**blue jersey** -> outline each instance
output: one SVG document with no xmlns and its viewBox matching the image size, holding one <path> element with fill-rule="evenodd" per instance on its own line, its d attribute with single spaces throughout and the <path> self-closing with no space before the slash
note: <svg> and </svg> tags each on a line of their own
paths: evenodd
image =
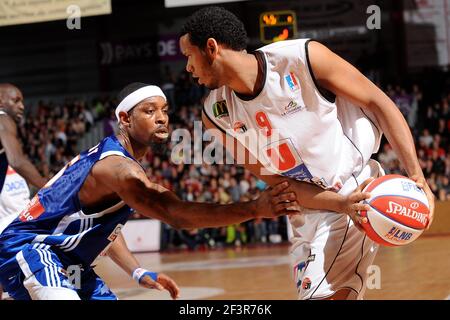
<svg viewBox="0 0 450 320">
<path fill-rule="evenodd" d="M 15 255 L 28 245 L 33 244 L 46 246 L 56 253 L 64 265 L 80 265 L 88 268 L 99 254 L 115 239 L 133 211 L 130 207 L 121 202 L 98 213 L 85 214 L 79 199 L 78 194 L 89 173 L 96 162 L 110 155 L 117 155 L 135 160 L 119 142 L 115 136 L 109 136 L 103 140 L 96 146 L 82 153 L 70 162 L 41 189 L 20 214 L 3 232 L 0 236 L 0 273 L 8 273 L 9 266 L 15 263 Z"/>
</svg>

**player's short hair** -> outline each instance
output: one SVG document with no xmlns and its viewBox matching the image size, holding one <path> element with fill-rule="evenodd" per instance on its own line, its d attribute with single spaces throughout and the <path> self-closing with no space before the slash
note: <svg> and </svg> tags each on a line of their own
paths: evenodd
<svg viewBox="0 0 450 320">
<path fill-rule="evenodd" d="M 138 82 L 133 82 L 122 89 L 119 93 L 117 97 L 119 101 L 119 103 L 126 97 L 133 92 L 139 89 L 150 85 L 144 83 Z"/>
<path fill-rule="evenodd" d="M 221 7 L 211 6 L 200 10 L 191 15 L 185 24 L 182 29 L 182 35 L 189 34 L 190 42 L 201 49 L 204 49 L 208 38 L 213 38 L 219 43 L 224 45 L 233 50 L 240 51 L 246 49 L 247 45 L 247 34 L 243 24 L 233 13 Z"/>
<path fill-rule="evenodd" d="M 132 83 L 123 88 L 118 94 L 117 98 L 118 98 L 119 103 L 123 100 L 130 94 L 135 91 L 141 88 L 148 86 L 148 84 L 143 83 L 139 82 L 135 82 L 133 83 Z M 134 113 L 132 112 L 136 109 L 134 107 L 128 111 L 129 114 Z"/>
</svg>

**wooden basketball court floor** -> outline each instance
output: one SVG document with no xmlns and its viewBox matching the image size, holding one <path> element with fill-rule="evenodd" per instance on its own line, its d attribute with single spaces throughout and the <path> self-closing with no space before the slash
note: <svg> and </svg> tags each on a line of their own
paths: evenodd
<svg viewBox="0 0 450 320">
<path fill-rule="evenodd" d="M 181 290 L 181 299 L 230 299 L 243 300 L 247 299 L 288 300 L 297 298 L 296 289 L 293 282 L 288 253 L 289 245 L 232 248 L 192 252 L 162 253 L 149 253 L 135 254 L 143 267 L 168 274 L 176 281 Z M 413 243 L 404 247 L 396 248 L 381 247 L 374 262 L 380 268 L 381 280 L 381 289 L 366 290 L 365 299 L 450 299 L 450 234 L 443 235 L 424 235 Z M 120 299 L 152 299 L 161 300 L 170 299 L 168 293 L 140 288 L 122 271 L 106 257 L 95 269 L 103 278 Z"/>
</svg>

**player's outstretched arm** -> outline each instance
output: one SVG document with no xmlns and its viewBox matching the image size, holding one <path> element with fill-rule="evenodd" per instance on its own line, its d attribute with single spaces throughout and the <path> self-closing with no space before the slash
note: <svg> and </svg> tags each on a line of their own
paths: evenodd
<svg viewBox="0 0 450 320">
<path fill-rule="evenodd" d="M 414 141 L 407 123 L 403 116 L 393 101 L 380 89 L 353 66 L 327 48 L 323 45 L 315 41 L 311 41 L 308 47 L 311 66 L 315 77 L 322 86 L 339 96 L 345 97 L 357 105 L 369 110 L 373 113 L 387 139 L 393 147 L 409 177 L 416 181 L 420 187 L 423 187 L 428 199 L 430 207 L 430 220 L 429 227 L 433 218 L 434 208 L 434 196 L 426 182 L 417 157 Z"/>
<path fill-rule="evenodd" d="M 353 220 L 357 211 L 362 210 L 369 210 L 369 207 L 359 202 L 370 197 L 370 194 L 361 192 L 361 188 L 356 189 L 353 193 L 348 196 L 343 196 L 335 192 L 323 189 L 313 184 L 294 180 L 275 174 L 268 174 L 267 170 L 264 170 L 264 166 L 256 159 L 254 159 L 256 163 L 251 163 L 241 164 L 253 174 L 258 177 L 269 185 L 274 186 L 287 179 L 289 180 L 290 186 L 286 191 L 291 191 L 296 194 L 296 198 L 300 206 L 310 209 L 325 210 L 348 214 Z M 203 112 L 202 119 L 204 124 L 207 129 L 216 129 L 209 132 L 220 140 L 218 141 L 228 141 L 231 137 L 227 139 L 224 132 L 220 131 L 209 119 Z M 234 158 L 238 159 L 238 154 L 244 155 L 245 159 L 250 159 L 250 155 L 247 149 L 237 140 L 233 139 L 235 145 L 233 146 Z"/>
<path fill-rule="evenodd" d="M 0 140 L 5 150 L 9 165 L 28 182 L 41 189 L 45 185 L 46 181 L 40 174 L 33 164 L 29 160 L 23 152 L 21 144 L 17 136 L 17 128 L 15 122 L 8 116 L 4 115 L 0 117 Z"/>
<path fill-rule="evenodd" d="M 120 233 L 107 251 L 107 255 L 123 270 L 137 281 L 139 285 L 150 289 L 167 290 L 173 299 L 179 298 L 179 288 L 173 279 L 162 273 L 151 272 L 142 268 L 137 260 L 127 246 L 122 233 Z"/>
<path fill-rule="evenodd" d="M 239 223 L 259 217 L 270 218 L 293 213 L 299 207 L 294 193 L 285 191 L 290 184 L 285 181 L 264 192 L 257 200 L 226 205 L 221 205 L 181 201 L 174 193 L 160 186 L 149 181 L 143 169 L 135 162 L 129 159 L 118 156 L 110 156 L 97 163 L 94 167 L 92 173 L 97 181 L 101 181 L 105 188 L 109 188 L 120 196 L 123 201 L 140 213 L 148 217 L 158 219 L 176 228 L 194 228 L 217 227 Z"/>
</svg>

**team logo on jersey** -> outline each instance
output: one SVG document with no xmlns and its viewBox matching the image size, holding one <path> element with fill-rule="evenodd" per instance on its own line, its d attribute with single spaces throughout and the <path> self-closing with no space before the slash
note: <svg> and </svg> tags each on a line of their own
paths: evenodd
<svg viewBox="0 0 450 320">
<path fill-rule="evenodd" d="M 293 72 L 290 72 L 289 74 L 285 76 L 285 79 L 287 83 L 291 90 L 292 91 L 296 91 L 300 89 L 299 83 Z"/>
<path fill-rule="evenodd" d="M 247 127 L 246 126 L 243 122 L 239 121 L 238 121 L 236 122 L 235 122 L 233 126 L 233 130 L 237 133 L 243 133 L 247 131 Z"/>
<path fill-rule="evenodd" d="M 213 104 L 213 113 L 215 118 L 219 119 L 225 116 L 229 116 L 229 111 L 228 113 L 227 105 L 225 100 L 221 100 Z"/>
<path fill-rule="evenodd" d="M 32 200 L 28 203 L 27 207 L 19 214 L 19 219 L 23 222 L 25 222 L 33 220 L 38 218 L 45 210 L 41 203 L 40 202 L 38 195 L 35 195 Z"/>
</svg>

